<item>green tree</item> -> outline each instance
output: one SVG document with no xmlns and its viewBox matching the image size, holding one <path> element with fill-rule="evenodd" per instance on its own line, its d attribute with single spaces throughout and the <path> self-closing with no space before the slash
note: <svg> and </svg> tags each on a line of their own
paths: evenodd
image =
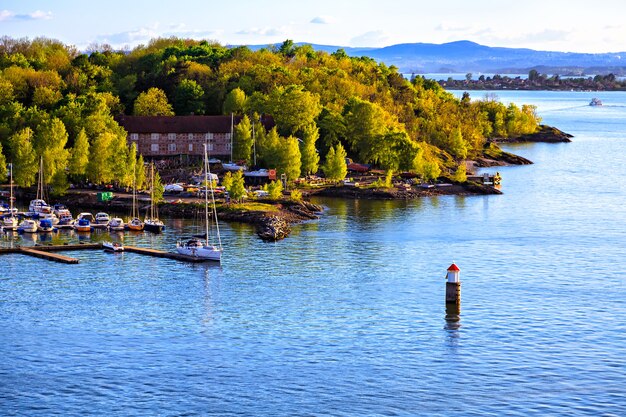
<svg viewBox="0 0 626 417">
<path fill-rule="evenodd" d="M 204 91 L 200 85 L 199 86 L 195 80 L 185 79 L 180 82 L 180 84 L 176 87 L 174 99 L 174 107 L 177 115 L 200 115 L 204 114 L 204 104 L 203 100 L 204 96 Z"/>
<path fill-rule="evenodd" d="M 146 175 L 145 164 L 144 160 L 143 155 L 140 154 L 136 164 L 135 175 L 135 183 L 136 189 L 144 189 L 146 185 Z"/>
<path fill-rule="evenodd" d="M 277 200 L 281 198 L 282 198 L 283 190 L 283 186 L 282 182 L 277 180 L 278 181 L 272 181 L 271 183 L 267 184 L 267 190 L 269 194 L 269 198 L 273 200 Z"/>
<path fill-rule="evenodd" d="M 251 121 L 247 115 L 244 115 L 240 122 L 236 125 L 234 130 L 233 151 L 233 157 L 235 161 L 245 160 L 248 165 L 251 161 L 253 141 Z"/>
<path fill-rule="evenodd" d="M 291 136 L 287 138 L 281 138 L 281 143 L 275 151 L 277 158 L 276 168 L 277 170 L 277 174 L 285 174 L 290 182 L 299 177 L 301 170 L 301 155 L 299 145 L 297 138 Z"/>
<path fill-rule="evenodd" d="M 231 189 L 233 184 L 233 179 L 232 174 L 229 170 L 224 176 L 222 179 L 222 186 L 224 187 L 226 191 L 230 192 Z"/>
<path fill-rule="evenodd" d="M 158 88 L 153 87 L 142 93 L 138 96 L 134 103 L 134 107 L 133 114 L 137 116 L 173 116 L 174 112 L 168 101 L 164 91 Z"/>
<path fill-rule="evenodd" d="M 223 110 L 223 114 L 227 114 L 227 115 L 232 113 L 237 114 L 245 114 L 247 107 L 247 98 L 245 92 L 238 87 L 229 92 L 226 96 L 224 103 Z"/>
<path fill-rule="evenodd" d="M 0 179 L 3 183 L 4 182 L 4 178 L 8 176 L 7 161 L 2 149 L 2 145 L 0 142 Z"/>
<path fill-rule="evenodd" d="M 316 144 L 319 137 L 319 130 L 315 124 L 310 124 L 305 127 L 302 132 L 302 141 L 300 144 L 301 162 L 302 160 L 301 169 L 301 175 L 304 177 L 311 174 L 315 174 L 319 168 L 319 162 L 320 158 L 316 148 Z"/>
<path fill-rule="evenodd" d="M 84 127 L 79 133 L 70 152 L 69 169 L 69 174 L 76 177 L 80 177 L 85 175 L 89 159 L 89 143 Z"/>
<path fill-rule="evenodd" d="M 113 168 L 111 165 L 112 157 L 112 145 L 116 138 L 114 134 L 110 132 L 102 132 L 92 143 L 89 150 L 90 159 L 87 168 L 87 175 L 90 181 L 96 184 L 109 184 L 114 177 Z"/>
<path fill-rule="evenodd" d="M 35 136 L 34 145 L 36 154 L 43 158 L 45 177 L 45 181 L 51 184 L 57 189 L 65 183 L 65 170 L 67 167 L 70 154 L 69 150 L 65 148 L 68 140 L 68 134 L 62 121 L 57 118 L 53 118 L 45 123 Z"/>
<path fill-rule="evenodd" d="M 14 181 L 18 186 L 25 187 L 30 187 L 35 181 L 35 176 L 38 171 L 38 165 L 35 151 L 32 145 L 33 131 L 29 128 L 25 128 L 10 137 L 9 141 L 12 152 L 10 156 L 13 164 L 13 171 Z"/>
<path fill-rule="evenodd" d="M 467 176 L 466 167 L 465 163 L 461 163 L 457 168 L 455 171 L 454 175 L 452 176 L 452 180 L 456 182 L 462 183 L 467 181 Z"/>
<path fill-rule="evenodd" d="M 270 93 L 269 100 L 267 104 L 269 113 L 273 115 L 275 121 L 281 133 L 288 135 L 297 133 L 306 126 L 314 122 L 316 118 L 320 113 L 322 108 L 320 104 L 319 96 L 308 91 L 305 91 L 303 86 L 295 85 L 290 85 L 286 87 L 279 86 Z"/>
<path fill-rule="evenodd" d="M 165 200 L 163 198 L 164 190 L 164 186 L 161 179 L 159 172 L 155 168 L 154 172 L 153 181 L 151 185 L 153 190 L 152 191 L 153 204 L 156 204 Z"/>
<path fill-rule="evenodd" d="M 326 159 L 322 167 L 322 169 L 326 177 L 332 180 L 342 180 L 347 176 L 346 152 L 342 145 L 338 144 L 336 148 L 332 146 L 326 156 Z"/>
<path fill-rule="evenodd" d="M 450 150 L 453 156 L 458 159 L 466 159 L 468 151 L 468 147 L 466 142 L 463 137 L 460 128 L 456 128 L 451 132 L 449 142 L 450 140 Z"/>
<path fill-rule="evenodd" d="M 233 201 L 241 201 L 246 194 L 243 172 L 241 171 L 236 171 L 234 175 L 232 175 L 232 184 L 229 190 L 229 195 Z"/>
<path fill-rule="evenodd" d="M 135 175 L 137 167 L 137 147 L 136 143 L 132 143 L 128 150 L 126 161 L 126 172 L 124 176 L 120 180 L 120 185 L 128 188 L 133 186 L 135 179 Z"/>
</svg>

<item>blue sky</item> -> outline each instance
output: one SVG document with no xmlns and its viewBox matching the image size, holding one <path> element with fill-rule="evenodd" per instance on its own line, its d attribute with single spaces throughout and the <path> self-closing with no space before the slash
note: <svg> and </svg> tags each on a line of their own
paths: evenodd
<svg viewBox="0 0 626 417">
<path fill-rule="evenodd" d="M 599 2 L 576 0 L 526 0 L 514 2 L 483 0 L 445 0 L 424 2 L 417 0 L 368 0 L 352 1 L 330 0 L 260 0 L 216 1 L 212 0 L 140 1 L 16 0 L 0 0 L 0 36 L 33 38 L 39 36 L 54 38 L 82 49 L 93 43 L 108 43 L 116 48 L 137 46 L 156 36 L 174 36 L 216 40 L 223 44 L 268 44 L 290 39 L 300 42 L 346 46 L 384 46 L 393 44 L 418 42 L 441 43 L 459 40 L 471 40 L 488 46 L 521 47 L 543 50 L 582 52 L 626 52 L 626 3 L 622 0 L 606 0 Z"/>
</svg>

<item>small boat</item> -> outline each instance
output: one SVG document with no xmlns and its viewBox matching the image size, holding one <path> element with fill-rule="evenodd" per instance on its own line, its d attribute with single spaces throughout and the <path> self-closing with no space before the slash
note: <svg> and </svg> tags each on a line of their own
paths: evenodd
<svg viewBox="0 0 626 417">
<path fill-rule="evenodd" d="M 77 219 L 74 223 L 74 229 L 78 232 L 90 232 L 92 228 L 93 215 L 90 213 L 84 212 L 86 213 L 80 213 Z"/>
<path fill-rule="evenodd" d="M 47 214 L 52 212 L 50 205 L 49 205 L 42 199 L 35 199 L 30 201 L 29 206 L 28 213 L 32 215 L 35 214 L 43 213 Z"/>
<path fill-rule="evenodd" d="M 159 219 L 157 211 L 156 204 L 154 201 L 154 163 L 151 166 L 151 192 L 150 203 L 151 201 L 150 210 L 150 217 L 146 217 L 144 220 L 144 230 L 149 231 L 155 233 L 161 233 L 165 227 L 164 223 Z"/>
<path fill-rule="evenodd" d="M 591 103 L 590 101 L 589 106 L 602 106 L 602 101 L 600 99 L 596 98 L 592 98 Z"/>
<path fill-rule="evenodd" d="M 18 228 L 18 232 L 21 233 L 36 233 L 38 229 L 37 223 L 35 220 L 29 219 L 25 219 L 19 224 Z"/>
<path fill-rule="evenodd" d="M 62 229 L 72 229 L 74 226 L 74 222 L 75 222 L 71 215 L 71 214 L 68 209 L 67 213 L 62 213 L 58 223 L 56 225 L 57 228 Z"/>
<path fill-rule="evenodd" d="M 106 228 L 108 225 L 110 221 L 110 217 L 107 213 L 103 212 L 98 212 L 95 217 L 94 227 L 102 228 Z"/>
<path fill-rule="evenodd" d="M 131 219 L 126 225 L 129 230 L 134 231 L 143 231 L 144 229 L 144 223 L 139 218 L 135 217 L 136 218 Z"/>
<path fill-rule="evenodd" d="M 114 253 L 119 252 L 123 252 L 125 247 L 121 244 L 116 242 L 104 242 L 103 241 L 102 246 L 105 251 L 114 252 Z"/>
<path fill-rule="evenodd" d="M 112 231 L 123 231 L 125 228 L 125 224 L 122 218 L 116 217 L 114 217 L 109 221 L 108 226 L 109 230 Z"/>
<path fill-rule="evenodd" d="M 39 221 L 39 225 L 38 226 L 37 231 L 41 233 L 50 233 L 54 231 L 53 221 L 49 218 L 44 218 Z"/>
<path fill-rule="evenodd" d="M 3 231 L 13 231 L 17 230 L 18 226 L 17 210 L 13 206 L 14 199 L 13 194 L 13 177 L 12 164 L 9 164 L 10 176 L 10 195 L 9 199 L 10 203 L 8 210 L 9 214 L 5 216 L 2 220 L 1 226 Z"/>
</svg>

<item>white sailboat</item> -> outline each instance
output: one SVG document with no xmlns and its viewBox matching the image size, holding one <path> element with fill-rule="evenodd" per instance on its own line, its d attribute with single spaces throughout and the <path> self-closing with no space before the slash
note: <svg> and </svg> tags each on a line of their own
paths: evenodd
<svg viewBox="0 0 626 417">
<path fill-rule="evenodd" d="M 136 185 L 136 174 L 134 168 L 133 177 L 133 186 L 132 205 L 132 209 L 131 218 L 126 225 L 129 230 L 136 231 L 144 231 L 144 223 L 139 219 L 138 214 L 137 208 Z"/>
<path fill-rule="evenodd" d="M 158 214 L 156 212 L 156 204 L 154 200 L 154 164 L 151 164 L 151 180 L 150 217 L 146 217 L 144 220 L 144 230 L 156 233 L 161 233 L 165 227 L 164 223 L 158 218 Z"/>
<path fill-rule="evenodd" d="M 43 159 L 41 156 L 40 161 L 40 167 L 39 171 L 37 191 L 37 195 L 35 200 L 31 200 L 29 204 L 29 215 L 34 216 L 38 216 L 41 214 L 48 214 L 52 212 L 51 206 L 47 204 L 44 199 L 45 193 L 45 184 L 43 176 Z"/>
<path fill-rule="evenodd" d="M 13 199 L 14 201 L 13 192 L 13 181 L 12 168 L 12 164 L 13 163 L 9 164 L 10 176 L 10 204 L 9 215 L 4 217 L 2 222 L 2 226 L 3 230 L 8 231 L 13 231 L 17 230 L 18 226 L 18 219 L 15 213 L 13 205 Z"/>
<path fill-rule="evenodd" d="M 209 167 L 206 143 L 204 149 L 205 176 L 205 188 L 204 192 L 205 202 L 205 220 L 204 218 L 205 233 L 204 240 L 197 238 L 193 238 L 186 240 L 179 240 L 177 243 L 177 252 L 181 254 L 197 258 L 214 261 L 221 261 L 221 256 L 223 251 L 220 234 L 214 195 L 213 190 L 212 183 L 209 179 Z M 217 244 L 210 243 L 209 225 L 210 221 L 208 196 L 210 189 L 212 212 L 211 217 L 215 224 L 216 232 Z"/>
</svg>

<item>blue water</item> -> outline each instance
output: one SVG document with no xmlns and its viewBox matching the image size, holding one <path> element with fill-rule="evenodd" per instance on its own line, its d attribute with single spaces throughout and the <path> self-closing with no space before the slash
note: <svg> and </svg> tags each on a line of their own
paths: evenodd
<svg viewBox="0 0 626 417">
<path fill-rule="evenodd" d="M 66 253 L 82 259 L 79 265 L 62 265 L 17 255 L 0 257 L 0 415 L 237 415 L 248 416 L 309 415 L 355 416 L 374 415 L 482 416 L 487 415 L 626 416 L 626 288 L 623 263 L 626 258 L 626 185 L 626 93 L 496 92 L 502 101 L 536 104 L 544 121 L 575 135 L 573 143 L 520 145 L 507 148 L 536 162 L 531 166 L 497 168 L 503 177 L 503 196 L 441 197 L 408 202 L 319 200 L 328 208 L 321 219 L 295 227 L 290 238 L 272 245 L 259 241 L 248 226 L 232 224 L 222 227 L 226 250 L 222 265 L 190 265 L 170 260 L 88 251 Z M 463 291 L 460 321 L 446 321 L 444 272 L 453 260 L 460 266 Z M 123 235 L 124 242 L 171 250 L 180 231 L 193 231 L 193 221 L 169 220 L 165 235 Z M 586 106 L 594 95 L 606 104 L 599 109 Z M 21 243 L 5 237 L 1 245 Z M 109 239 L 107 234 L 94 234 L 93 239 Z"/>
</svg>

